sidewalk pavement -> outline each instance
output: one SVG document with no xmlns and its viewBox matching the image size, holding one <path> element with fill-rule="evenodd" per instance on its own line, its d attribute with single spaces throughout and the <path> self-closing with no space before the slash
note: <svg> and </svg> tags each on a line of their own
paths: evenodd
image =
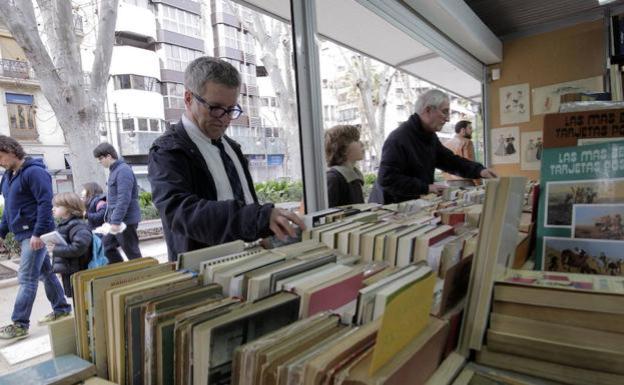
<svg viewBox="0 0 624 385">
<path fill-rule="evenodd" d="M 31 316 L 30 334 L 28 338 L 15 341 L 6 341 L 0 340 L 0 349 L 10 346 L 19 344 L 25 341 L 49 334 L 47 326 L 38 326 L 36 321 L 51 311 L 50 303 L 47 300 L 42 282 L 40 283 Z M 13 306 L 17 295 L 18 285 L 14 284 L 4 287 L 0 286 L 0 326 L 10 323 Z M 140 247 L 143 257 L 156 257 L 161 263 L 167 261 L 167 250 L 164 238 L 140 242 Z M 10 365 L 0 353 L 0 375 L 25 367 L 27 367 L 46 360 L 52 358 L 51 353 L 47 353 L 14 365 Z"/>
</svg>

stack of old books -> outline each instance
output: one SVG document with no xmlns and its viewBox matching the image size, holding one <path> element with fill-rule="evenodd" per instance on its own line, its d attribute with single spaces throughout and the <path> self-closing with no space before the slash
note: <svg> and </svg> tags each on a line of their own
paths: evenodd
<svg viewBox="0 0 624 385">
<path fill-rule="evenodd" d="M 496 283 L 493 296 L 493 305 L 487 332 L 486 346 L 477 354 L 477 363 L 540 377 L 568 384 L 624 384 L 624 279 L 620 277 L 596 276 L 542 272 L 512 271 L 504 281 Z"/>
</svg>

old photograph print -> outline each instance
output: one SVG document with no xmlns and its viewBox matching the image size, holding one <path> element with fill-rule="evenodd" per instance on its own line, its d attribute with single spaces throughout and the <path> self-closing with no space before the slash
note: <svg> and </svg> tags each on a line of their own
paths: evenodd
<svg viewBox="0 0 624 385">
<path fill-rule="evenodd" d="M 546 204 L 545 227 L 563 227 L 567 228 L 571 227 L 573 204 L 624 203 L 624 178 L 617 178 L 615 179 L 581 180 L 556 182 L 548 182 L 546 185 Z"/>
<path fill-rule="evenodd" d="M 587 274 L 593 274 L 617 276 L 623 276 L 622 271 L 624 267 L 624 241 L 583 239 L 552 237 L 544 237 L 543 248 L 543 261 L 542 270 L 564 272 Z"/>
<path fill-rule="evenodd" d="M 601 239 L 624 240 L 624 226 L 623 222 L 624 214 L 624 204 L 573 204 L 572 227 L 572 236 L 576 238 Z"/>
</svg>

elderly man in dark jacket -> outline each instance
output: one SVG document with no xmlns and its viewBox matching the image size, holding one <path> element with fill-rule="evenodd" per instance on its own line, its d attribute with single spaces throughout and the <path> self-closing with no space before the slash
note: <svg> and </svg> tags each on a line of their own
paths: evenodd
<svg viewBox="0 0 624 385">
<path fill-rule="evenodd" d="M 238 144 L 224 134 L 232 119 L 238 118 L 243 111 L 237 102 L 241 84 L 238 72 L 230 63 L 210 57 L 200 57 L 189 64 L 185 73 L 185 112 L 180 122 L 170 128 L 153 143 L 149 156 L 148 177 L 152 187 L 153 201 L 161 214 L 170 260 L 175 261 L 180 253 L 239 239 L 250 241 L 273 234 L 282 238 L 286 235 L 296 236 L 291 221 L 303 228 L 303 223 L 295 214 L 275 207 L 271 204 L 258 204 L 247 162 Z"/>
<path fill-rule="evenodd" d="M 451 174 L 473 179 L 496 177 L 495 173 L 478 163 L 458 156 L 442 145 L 436 134 L 449 119 L 449 96 L 440 90 L 432 89 L 421 95 L 416 103 L 416 112 L 388 136 L 382 148 L 382 154 L 377 181 L 371 194 L 370 200 L 379 203 L 394 203 L 417 198 L 421 195 L 429 193 L 440 193 L 448 186 L 434 183 L 434 169 L 438 168 Z"/>
<path fill-rule="evenodd" d="M 19 287 L 13 310 L 12 319 L 13 323 L 0 328 L 0 339 L 13 339 L 27 337 L 32 309 L 36 296 L 39 280 L 43 282 L 46 295 L 54 310 L 49 320 L 69 314 L 71 307 L 65 299 L 60 282 L 53 272 L 50 261 L 46 256 L 46 250 L 40 236 L 55 229 L 52 214 L 52 185 L 51 178 L 42 160 L 26 157 L 23 148 L 15 139 L 0 135 L 0 165 L 7 170 L 2 178 L 0 189 L 5 203 L 0 228 L 0 238 L 4 238 L 11 231 L 21 246 L 20 265 L 18 276 Z"/>
<path fill-rule="evenodd" d="M 114 263 L 124 261 L 117 249 L 120 245 L 129 260 L 141 257 L 137 232 L 138 224 L 141 218 L 141 214 L 138 199 L 138 187 L 135 175 L 130 167 L 123 160 L 119 159 L 115 148 L 108 143 L 102 143 L 93 150 L 94 156 L 104 168 L 109 168 L 110 172 L 107 184 L 108 188 L 107 197 L 107 208 L 105 219 L 110 225 L 110 233 L 104 236 L 103 241 L 106 255 L 110 263 Z M 127 228 L 122 232 L 120 226 L 123 221 Z"/>
</svg>

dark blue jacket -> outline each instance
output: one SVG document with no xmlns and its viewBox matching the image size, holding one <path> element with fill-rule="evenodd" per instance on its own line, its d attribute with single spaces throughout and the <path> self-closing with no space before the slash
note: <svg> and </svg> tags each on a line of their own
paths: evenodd
<svg viewBox="0 0 624 385">
<path fill-rule="evenodd" d="M 130 166 L 120 159 L 114 162 L 110 167 L 110 173 L 107 184 L 108 186 L 106 220 L 112 224 L 120 224 L 122 221 L 128 225 L 140 223 L 141 215 L 138 199 L 138 187 L 136 178 Z"/>
<path fill-rule="evenodd" d="M 160 213 L 169 253 L 169 259 L 175 262 L 179 253 L 194 250 L 235 240 L 253 241 L 272 234 L 269 225 L 270 216 L 273 208 L 273 204 L 258 204 L 247 162 L 238 143 L 224 136 L 237 155 L 243 167 L 248 185 L 256 203 L 247 205 L 235 200 L 217 201 L 217 194 L 214 180 L 203 157 L 195 144 L 189 137 L 181 122 L 170 128 L 153 143 L 149 154 L 148 177 L 151 184 L 153 201 Z"/>
<path fill-rule="evenodd" d="M 56 245 L 53 250 L 52 257 L 53 272 L 61 274 L 65 295 L 69 297 L 73 297 L 73 292 L 70 278 L 73 273 L 87 269 L 92 256 L 92 237 L 94 236 L 85 221 L 79 218 L 73 216 L 60 222 L 56 229 L 65 240 L 68 245 Z"/>
<path fill-rule="evenodd" d="M 54 222 L 52 214 L 52 202 L 53 194 L 51 178 L 42 160 L 27 157 L 21 168 L 15 173 L 9 170 L 4 174 L 1 184 L 1 191 L 4 198 L 4 209 L 0 226 L 0 237 L 5 238 L 8 232 L 14 233 L 17 241 L 21 241 L 34 235 L 38 236 L 54 230 Z"/>
<path fill-rule="evenodd" d="M 413 114 L 407 121 L 403 123 L 389 135 L 383 145 L 382 154 L 377 180 L 371 193 L 370 201 L 380 203 L 389 204 L 417 198 L 421 195 L 429 193 L 429 185 L 434 183 L 434 170 L 437 168 L 452 174 L 472 179 L 480 179 L 480 173 L 484 168 L 481 164 L 466 159 L 456 155 L 442 144 L 435 133 L 426 132 L 423 128 L 418 114 Z"/>
<path fill-rule="evenodd" d="M 92 230 L 102 225 L 105 221 L 105 216 L 107 207 L 105 194 L 101 194 L 95 196 L 91 198 L 87 205 L 87 217 L 89 226 Z M 106 203 L 98 209 L 98 204 L 102 201 Z"/>
</svg>

